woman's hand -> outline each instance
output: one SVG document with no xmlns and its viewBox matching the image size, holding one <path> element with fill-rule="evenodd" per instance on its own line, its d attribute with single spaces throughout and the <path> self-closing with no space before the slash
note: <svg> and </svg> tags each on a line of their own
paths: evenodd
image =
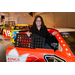
<svg viewBox="0 0 75 75">
<path fill-rule="evenodd" d="M 31 33 L 32 34 L 31 32 L 30 32 L 28 32 L 26 33 L 29 38 Z"/>
<path fill-rule="evenodd" d="M 53 32 L 52 35 L 56 35 L 57 33 L 58 32 Z"/>
</svg>

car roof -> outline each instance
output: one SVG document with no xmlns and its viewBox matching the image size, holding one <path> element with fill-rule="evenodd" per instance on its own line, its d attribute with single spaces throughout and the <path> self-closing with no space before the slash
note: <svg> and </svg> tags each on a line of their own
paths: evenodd
<svg viewBox="0 0 75 75">
<path fill-rule="evenodd" d="M 4 24 L 0 24 L 1 25 L 6 25 Z"/>
<path fill-rule="evenodd" d="M 52 28 L 59 31 L 60 32 L 74 32 L 75 30 L 75 28 Z"/>
<path fill-rule="evenodd" d="M 29 24 L 16 24 L 13 26 L 29 26 Z"/>
</svg>

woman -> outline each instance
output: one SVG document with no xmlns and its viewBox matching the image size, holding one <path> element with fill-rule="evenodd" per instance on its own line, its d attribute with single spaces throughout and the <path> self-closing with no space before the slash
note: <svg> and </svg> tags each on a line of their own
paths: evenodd
<svg viewBox="0 0 75 75">
<path fill-rule="evenodd" d="M 30 34 L 36 34 L 40 36 L 45 38 L 47 41 L 47 38 L 53 35 L 57 34 L 57 32 L 54 32 L 51 34 L 48 32 L 46 26 L 44 24 L 43 20 L 41 16 L 37 16 L 34 21 L 33 24 L 34 25 L 30 28 L 30 32 L 25 33 L 29 36 L 27 37 L 30 37 Z M 49 49 L 48 43 L 47 45 L 46 43 L 45 48 L 48 47 Z"/>
</svg>

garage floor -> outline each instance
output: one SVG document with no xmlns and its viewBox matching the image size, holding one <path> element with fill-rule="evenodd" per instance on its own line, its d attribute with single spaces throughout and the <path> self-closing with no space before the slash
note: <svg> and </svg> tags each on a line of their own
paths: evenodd
<svg viewBox="0 0 75 75">
<path fill-rule="evenodd" d="M 4 38 L 3 37 L 1 33 L 0 36 L 0 62 L 5 62 L 6 60 L 6 50 L 8 47 L 9 46 L 15 47 L 14 46 L 14 44 L 10 42 L 10 39 Z"/>
</svg>

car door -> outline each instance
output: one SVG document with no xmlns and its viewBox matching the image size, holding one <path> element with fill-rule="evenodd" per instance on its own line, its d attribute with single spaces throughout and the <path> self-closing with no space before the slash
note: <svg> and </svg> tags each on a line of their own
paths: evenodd
<svg viewBox="0 0 75 75">
<path fill-rule="evenodd" d="M 47 61 L 52 62 L 54 61 L 54 50 L 53 49 L 49 49 L 35 48 L 37 49 L 24 48 L 12 47 L 8 47 L 6 51 L 6 61 L 9 62 L 49 62 Z"/>
<path fill-rule="evenodd" d="M 73 62 L 72 56 L 73 58 L 74 56 L 67 44 L 59 33 L 55 35 L 56 40 L 57 38 L 58 44 L 58 49 L 54 52 L 55 56 L 55 61 L 60 62 Z"/>
</svg>

